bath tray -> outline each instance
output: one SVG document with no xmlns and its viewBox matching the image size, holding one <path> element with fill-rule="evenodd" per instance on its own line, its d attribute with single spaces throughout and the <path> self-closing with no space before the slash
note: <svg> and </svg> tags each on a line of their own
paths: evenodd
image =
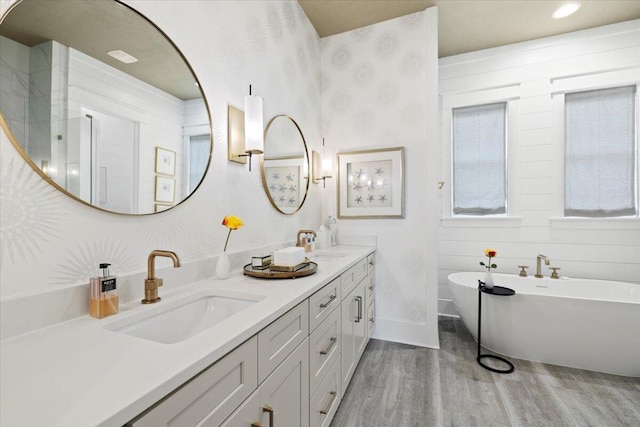
<svg viewBox="0 0 640 427">
<path fill-rule="evenodd" d="M 280 271 L 264 270 L 254 269 L 251 264 L 244 265 L 243 274 L 253 277 L 267 279 L 295 279 L 293 278 L 308 276 L 314 274 L 317 270 L 317 264 L 310 261 L 308 265 L 296 271 L 286 272 Z"/>
</svg>

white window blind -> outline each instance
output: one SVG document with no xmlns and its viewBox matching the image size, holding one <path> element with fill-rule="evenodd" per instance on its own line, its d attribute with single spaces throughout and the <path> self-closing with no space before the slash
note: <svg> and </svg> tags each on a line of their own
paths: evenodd
<svg viewBox="0 0 640 427">
<path fill-rule="evenodd" d="M 565 94 L 565 216 L 598 217 L 632 216 L 636 214 L 636 193 L 635 128 L 636 117 L 635 108 L 635 86 L 615 88 Z"/>
<path fill-rule="evenodd" d="M 452 126 L 453 140 L 453 214 L 470 215 L 481 215 L 502 214 L 506 213 L 506 102 L 486 105 L 458 108 L 454 109 Z"/>
</svg>

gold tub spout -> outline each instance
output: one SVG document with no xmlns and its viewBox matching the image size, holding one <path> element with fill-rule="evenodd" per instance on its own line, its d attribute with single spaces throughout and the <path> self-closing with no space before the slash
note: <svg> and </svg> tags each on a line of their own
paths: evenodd
<svg viewBox="0 0 640 427">
<path fill-rule="evenodd" d="M 540 254 L 537 256 L 536 263 L 536 271 L 535 278 L 543 278 L 543 276 L 541 272 L 541 260 L 544 259 L 545 265 L 549 266 L 550 262 L 549 258 L 544 255 Z"/>
<path fill-rule="evenodd" d="M 163 285 L 163 279 L 155 277 L 155 258 L 158 256 L 167 257 L 172 259 L 174 267 L 177 268 L 181 266 L 178 256 L 173 251 L 159 250 L 154 250 L 149 254 L 148 261 L 148 272 L 147 277 L 145 280 L 145 297 L 141 302 L 144 304 L 156 303 L 162 299 L 158 295 L 158 288 Z"/>
</svg>

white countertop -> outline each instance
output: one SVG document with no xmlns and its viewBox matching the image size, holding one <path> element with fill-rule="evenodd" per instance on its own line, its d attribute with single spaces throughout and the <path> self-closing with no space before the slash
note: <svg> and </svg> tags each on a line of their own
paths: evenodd
<svg viewBox="0 0 640 427">
<path fill-rule="evenodd" d="M 119 314 L 98 320 L 88 315 L 0 342 L 0 425 L 10 427 L 58 426 L 62 427 L 121 426 L 252 336 L 376 249 L 369 246 L 338 246 L 322 253 L 334 252 L 345 256 L 317 259 L 318 273 L 293 280 L 265 280 L 244 276 L 240 270 L 232 272 L 231 277 L 223 281 L 211 279 L 185 286 L 170 292 L 159 291 L 162 302 L 146 306 L 136 302 L 120 306 Z M 174 344 L 163 344 L 108 330 L 105 326 L 148 310 L 155 310 L 178 299 L 203 290 L 215 290 L 265 296 L 261 301 L 192 337 Z"/>
</svg>

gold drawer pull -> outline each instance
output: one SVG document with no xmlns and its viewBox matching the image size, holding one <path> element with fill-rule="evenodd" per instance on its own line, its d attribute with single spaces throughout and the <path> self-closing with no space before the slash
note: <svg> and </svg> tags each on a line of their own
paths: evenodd
<svg viewBox="0 0 640 427">
<path fill-rule="evenodd" d="M 258 421 L 254 421 L 251 423 L 251 427 L 263 427 L 262 423 L 261 423 Z"/>
<path fill-rule="evenodd" d="M 321 303 L 319 307 L 323 309 L 329 306 L 337 297 L 335 294 L 329 296 L 329 301 L 326 303 Z"/>
<path fill-rule="evenodd" d="M 320 413 L 324 415 L 328 414 L 335 400 L 337 394 L 335 391 L 331 391 L 330 393 L 331 397 L 328 403 L 325 408 L 319 411 Z"/>
<path fill-rule="evenodd" d="M 265 404 L 263 407 L 263 413 L 265 412 L 269 414 L 269 426 L 271 427 L 275 427 L 274 424 L 274 412 L 273 408 L 268 405 Z"/>
<path fill-rule="evenodd" d="M 374 286 L 372 285 L 373 286 L 369 286 L 369 290 L 372 291 L 374 290 Z"/>
<path fill-rule="evenodd" d="M 330 342 L 326 349 L 320 351 L 320 354 L 323 355 L 327 355 L 337 343 L 337 338 L 335 337 L 331 337 L 330 340 Z"/>
</svg>

